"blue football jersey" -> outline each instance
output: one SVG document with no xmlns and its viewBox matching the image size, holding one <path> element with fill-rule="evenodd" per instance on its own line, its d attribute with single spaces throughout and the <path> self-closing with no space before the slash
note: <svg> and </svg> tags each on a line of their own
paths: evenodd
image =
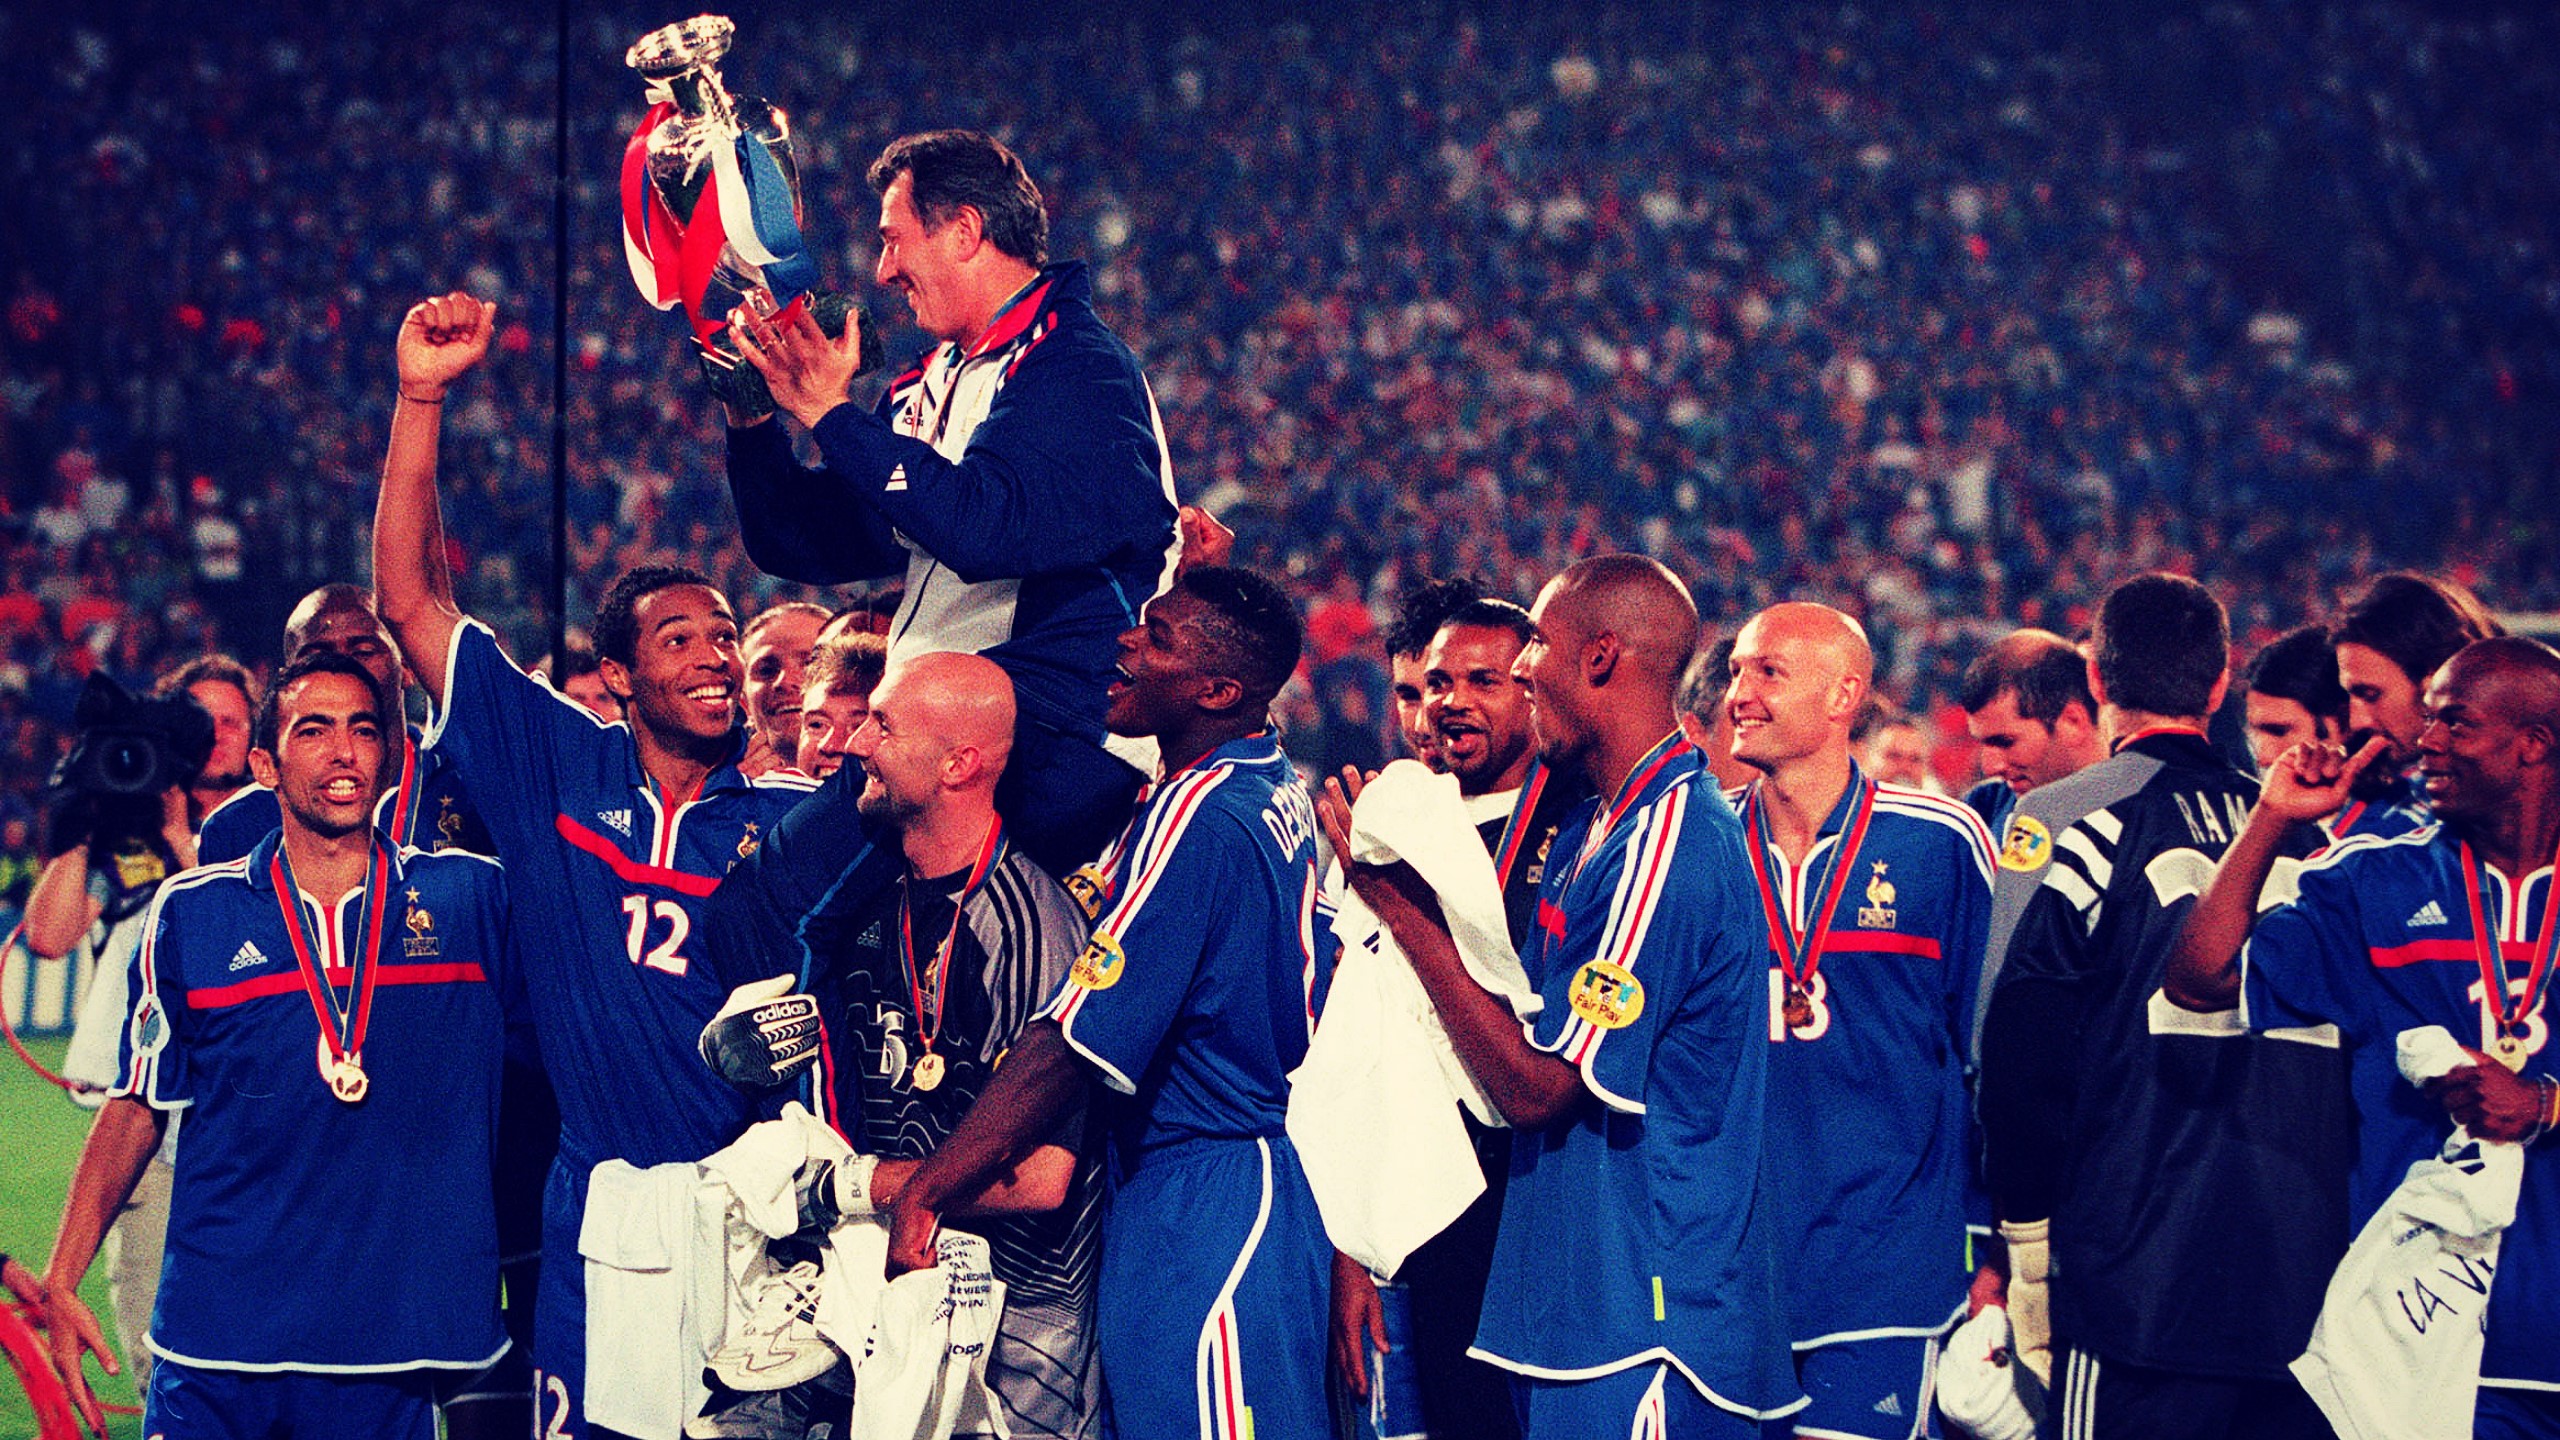
<svg viewBox="0 0 2560 1440">
<path fill-rule="evenodd" d="M 1105 864 L 1076 886 L 1098 918 L 1090 942 L 1041 1016 L 1058 1022 L 1068 1042 L 1129 1102 L 1107 1110 L 1125 1155 L 1184 1139 L 1278 1136 L 1286 1116 L 1287 1077 L 1303 1058 L 1328 975 L 1330 955 L 1319 965 L 1315 820 L 1311 798 L 1271 734 L 1236 739 L 1152 788 Z"/>
<path fill-rule="evenodd" d="M 2370 800 L 2353 801 L 2322 823 L 2321 828 L 2331 844 L 2355 837 L 2394 838 L 2433 823 L 2433 816 L 2419 797 L 2402 785 L 2388 795 Z"/>
<path fill-rule="evenodd" d="M 1543 1131 L 1514 1134 L 1511 1174 L 1474 1354 L 1518 1373 L 1548 1379 L 1587 1379 L 1666 1359 L 1716 1405 L 1766 1419 L 1800 1407 L 1779 1300 L 1776 1236 L 1764 1140 L 1767 1073 L 1765 947 L 1741 829 L 1693 749 L 1674 733 L 1640 763 L 1616 797 L 1586 802 L 1557 834 L 1522 963 L 1544 1006 L 1526 1026 L 1530 1043 L 1575 1065 L 1592 1096 Z"/>
<path fill-rule="evenodd" d="M 730 866 L 755 850 L 763 833 L 814 786 L 806 777 L 778 775 L 750 781 L 731 764 L 712 772 L 696 797 L 663 797 L 644 772 L 629 728 L 604 722 L 513 665 L 484 625 L 466 620 L 455 632 L 446 696 L 427 737 L 466 781 L 510 874 L 534 1030 L 560 1102 L 562 1154 L 579 1186 L 595 1164 L 617 1157 L 639 1166 L 700 1158 L 731 1142 L 754 1118 L 752 1101 L 698 1060 L 696 1039 L 735 983 L 791 968 L 787 956 L 736 977 L 714 972 L 697 935 L 706 902 Z"/>
<path fill-rule="evenodd" d="M 1966 1227 L 1974 1149 L 1962 1061 L 1988 929 L 1994 861 L 1988 829 L 1965 805 L 1902 786 L 1877 785 L 1863 836 L 1843 871 L 1843 852 L 1867 779 L 1853 763 L 1849 788 L 1825 821 L 1802 867 L 1791 866 L 1763 827 L 1753 830 L 1757 785 L 1735 792 L 1750 834 L 1762 835 L 1763 903 L 1809 947 L 1823 898 L 1832 899 L 1829 928 L 1807 986 L 1808 1022 L 1790 1027 L 1785 1018 L 1786 977 L 1775 949 L 1786 940 L 1768 930 L 1769 1142 L 1775 1154 L 1778 1242 L 1792 1342 L 1799 1348 L 1870 1336 L 1935 1334 L 1964 1297 L 1969 1279 Z"/>
<path fill-rule="evenodd" d="M 2356 837 L 2336 845 L 2302 867 L 2295 899 L 2261 918 L 2244 950 L 2243 1018 L 2256 1030 L 2333 1024 L 2349 1058 L 2359 1134 L 2351 1220 L 2360 1229 L 2399 1184 L 2409 1166 L 2436 1153 L 2454 1127 L 2443 1109 L 2397 1073 L 2396 1039 L 2403 1030 L 2430 1025 L 2446 1027 L 2458 1042 L 2495 1054 L 2497 1023 L 2491 1007 L 2523 1002 L 2541 928 L 2554 901 L 2552 868 L 2537 869 L 2518 886 L 2482 864 L 2481 914 L 2498 939 L 2505 994 L 2492 1001 L 2479 964 L 2459 842 L 2440 828 L 2428 827 L 2386 839 Z M 2526 1159 L 2516 1221 L 2504 1232 L 2488 1311 L 2482 1380 L 2560 1386 L 2560 1307 L 2560 1170 L 2545 1143 Z M 2518 1033 L 2527 1077 L 2560 1076 L 2551 1042 L 2548 994 L 2537 996 Z"/>
<path fill-rule="evenodd" d="M 458 774 L 439 751 L 422 746 L 413 730 L 397 763 L 402 773 L 376 804 L 375 827 L 395 844 L 432 853 L 455 849 L 490 856 L 495 848 L 463 789 Z M 281 824 L 281 812 L 273 789 L 253 783 L 233 793 L 206 815 L 197 833 L 198 863 L 211 866 L 241 857 Z"/>
<path fill-rule="evenodd" d="M 154 1352 L 193 1366 L 351 1371 L 485 1366 L 502 1351 L 491 1173 L 501 1056 L 500 974 L 508 888 L 495 861 L 406 851 L 390 857 L 372 999 L 359 1052 L 367 1086 L 359 1103 L 338 1100 L 321 1073 L 323 1035 L 270 874 L 279 839 L 271 836 L 240 861 L 188 871 L 163 885 L 130 968 L 131 1002 L 116 1093 L 189 1114 L 176 1166 L 164 1266 L 149 1338 Z M 301 896 L 302 927 L 338 1004 L 347 1004 L 367 924 L 362 886 L 328 909 Z"/>
</svg>

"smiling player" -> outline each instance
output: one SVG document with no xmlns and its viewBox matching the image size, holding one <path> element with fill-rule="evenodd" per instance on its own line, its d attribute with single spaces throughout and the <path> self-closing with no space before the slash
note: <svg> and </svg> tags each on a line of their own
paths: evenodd
<svg viewBox="0 0 2560 1440">
<path fill-rule="evenodd" d="M 450 754 L 516 880 L 529 1002 L 563 1116 L 559 1156 L 545 1194 L 544 1251 L 575 1257 L 589 1172 L 607 1158 L 642 1166 L 701 1157 L 730 1142 L 752 1118 L 748 1100 L 695 1060 L 694 1041 L 736 982 L 715 974 L 694 933 L 721 878 L 812 785 L 787 773 L 751 781 L 736 768 L 743 745 L 738 627 L 728 601 L 696 571 L 643 566 L 617 579 L 599 608 L 595 630 L 602 678 L 623 703 L 626 722 L 609 726 L 514 666 L 486 627 L 460 613 L 453 601 L 435 481 L 443 393 L 485 355 L 496 307 L 459 293 L 420 303 L 405 318 L 398 339 L 399 399 L 376 517 L 374 560 L 379 608 L 435 704 L 429 740 Z M 585 1433 L 583 1272 L 573 1263 L 544 1266 L 536 1329 L 537 1401 L 544 1435 Z"/>
</svg>

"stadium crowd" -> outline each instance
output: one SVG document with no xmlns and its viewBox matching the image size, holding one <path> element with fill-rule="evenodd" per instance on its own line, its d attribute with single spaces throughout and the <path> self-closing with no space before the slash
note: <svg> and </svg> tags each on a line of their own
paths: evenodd
<svg viewBox="0 0 2560 1440">
<path fill-rule="evenodd" d="M 2521 174 L 2549 140 L 2482 71 L 2551 24 L 2379 6 L 2092 25 L 2004 10 L 1380 14 L 1348 45 L 1314 20 L 1199 21 L 1172 11 L 982 36 L 750 14 L 731 82 L 789 104 L 822 267 L 872 300 L 897 378 L 855 383 L 855 351 L 789 311 L 732 328 L 773 405 L 722 408 L 604 245 L 553 256 L 553 40 L 567 39 L 572 145 L 610 155 L 638 107 L 607 57 L 662 17 L 584 16 L 558 38 L 509 13 L 421 8 L 349 36 L 209 20 L 188 46 L 84 18 L 9 22 L 52 54 L 8 311 L 0 845 L 34 945 L 118 973 L 103 1110 L 34 1300 L 69 1371 L 106 1335 L 69 1294 L 129 1191 L 177 1170 L 150 1349 L 155 1425 L 503 1432 L 802 1435 L 851 1401 L 966 1433 L 1323 1435 L 1366 1396 L 1372 1433 L 1854 1435 L 2297 1435 L 2394 1409 L 2481 1436 L 2560 1435 L 2549 1261 L 2560 1088 L 2543 1042 L 2560 812 L 2560 656 L 2490 617 L 2549 604 L 2551 243 Z M 172 731 L 187 775 L 144 820 L 47 787 L 105 677 L 202 706 Z M 2482 1302 L 2468 1356 L 2374 1318 L 2413 1281 L 2368 1247 L 2424 1180 L 2474 1199 L 2507 1176 L 2507 1220 L 2441 1242 Z M 2218 144 L 2330 156 L 2313 215 L 2356 221 L 2352 244 L 2288 272 L 2239 228 L 2250 177 L 2206 183 Z M 2137 44 L 2238 68 L 2281 99 L 2238 141 L 2124 94 Z M 728 1316 L 675 1295 L 647 1216 L 709 1173 L 731 1205 Z M 311 1197 L 352 1221 L 303 1254 L 235 1198 L 325 1137 L 344 1164 Z M 552 417 L 564 427 L 574 662 L 541 683 Z M 228 1320 L 275 1266 L 365 1276 L 337 1301 L 398 1321 L 352 1337 L 295 1303 Z M 607 164 L 565 165 L 573 233 L 608 233 L 617 196 Z M 243 1103 L 292 1054 L 297 1134 Z M 880 1306 L 872 1344 L 847 1341 L 841 1305 Z"/>
<path fill-rule="evenodd" d="M 2501 609 L 2545 609 L 2560 590 L 2535 493 L 2553 452 L 2550 207 L 2535 80 L 2514 70 L 2548 16 L 2364 6 L 2168 15 L 2133 35 L 1997 6 L 1911 14 L 1781 6 L 1669 23 L 1643 6 L 1576 14 L 1379 11 L 1342 45 L 1311 17 L 1209 23 L 1175 9 L 982 33 L 872 28 L 858 15 L 749 14 L 733 78 L 793 110 L 825 269 L 845 282 L 869 267 L 857 160 L 869 138 L 949 122 L 1022 138 L 1055 192 L 1062 252 L 1091 256 L 1101 297 L 1155 378 L 1184 495 L 1233 518 L 1243 551 L 1311 603 L 1342 585 L 1381 613 L 1409 574 L 1480 573 L 1514 595 L 1573 556 L 1615 543 L 1664 555 L 1727 625 L 1776 593 L 1821 593 L 1871 623 L 1895 700 L 1925 712 L 1952 694 L 1963 656 L 2008 618 L 2073 629 L 2112 575 L 2155 563 L 2192 568 L 2230 594 L 2246 638 L 2286 629 L 2378 567 L 2447 560 Z M 78 674 L 100 662 L 132 681 L 207 645 L 244 653 L 302 587 L 344 574 L 360 554 L 357 496 L 387 418 L 363 358 L 392 302 L 460 279 L 510 304 L 491 401 L 455 418 L 473 504 L 455 518 L 466 591 L 525 655 L 545 650 L 556 37 L 515 8 L 392 6 L 353 31 L 171 12 L 11 16 L 14 43 L 46 56 L 10 161 L 29 202 L 10 227 L 5 448 L 8 786 L 23 799 L 58 749 Z M 729 536 L 712 409 L 615 255 L 612 158 L 639 104 L 621 49 L 663 16 L 582 11 L 570 35 L 570 609 L 583 624 L 606 576 L 647 555 L 697 555 L 746 602 L 801 593 L 756 574 Z M 2355 268 L 2351 326 L 2273 281 L 2211 183 L 2226 151 L 2299 155 L 2352 202 L 2336 234 L 2286 238 Z M 2246 104 L 2138 107 L 2137 51 L 2162 75 L 2233 74 Z"/>
</svg>

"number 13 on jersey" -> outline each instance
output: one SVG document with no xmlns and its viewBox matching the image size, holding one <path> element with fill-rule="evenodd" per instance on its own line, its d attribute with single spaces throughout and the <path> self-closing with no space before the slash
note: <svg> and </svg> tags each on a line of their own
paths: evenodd
<svg viewBox="0 0 2560 1440">
<path fill-rule="evenodd" d="M 626 896 L 621 905 L 628 920 L 627 951 L 631 962 L 678 976 L 686 974 L 689 960 L 679 951 L 689 937 L 690 920 L 686 911 L 674 900 L 636 894 Z M 657 927 L 652 921 L 665 923 L 664 938 L 653 946 L 646 945 L 651 931 Z"/>
</svg>

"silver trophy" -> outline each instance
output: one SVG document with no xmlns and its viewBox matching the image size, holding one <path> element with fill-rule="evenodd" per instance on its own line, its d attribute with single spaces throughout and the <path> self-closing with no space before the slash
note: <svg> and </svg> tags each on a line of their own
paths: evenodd
<svg viewBox="0 0 2560 1440">
<path fill-rule="evenodd" d="M 853 304 L 841 293 L 819 288 L 817 269 L 802 238 L 800 185 L 785 113 L 761 97 L 729 93 L 718 65 L 730 49 L 736 26 L 724 16 L 702 15 L 643 35 L 626 53 L 626 64 L 644 77 L 652 107 L 626 145 L 622 190 L 625 246 L 636 284 L 659 309 L 683 305 L 699 345 L 706 375 L 718 397 L 753 413 L 774 408 L 761 376 L 743 360 L 726 336 L 729 316 L 742 302 L 773 313 L 804 304 L 826 334 L 840 337 Z M 866 314 L 859 318 L 863 373 L 878 364 L 878 340 Z"/>
</svg>

